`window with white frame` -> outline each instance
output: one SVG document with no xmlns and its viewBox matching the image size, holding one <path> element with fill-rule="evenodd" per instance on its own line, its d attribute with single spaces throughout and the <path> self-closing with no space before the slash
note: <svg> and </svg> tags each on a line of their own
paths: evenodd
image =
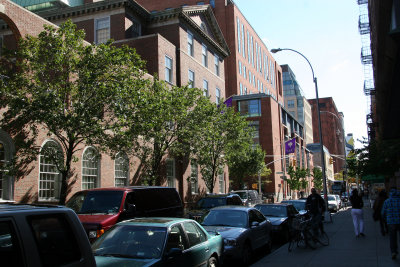
<svg viewBox="0 0 400 267">
<path fill-rule="evenodd" d="M 243 75 L 244 79 L 247 79 L 247 74 L 246 73 L 247 69 L 246 71 L 246 67 L 243 63 Z"/>
<path fill-rule="evenodd" d="M 251 61 L 250 52 L 250 35 L 248 30 L 247 32 L 247 51 L 248 63 L 252 62 Z"/>
<path fill-rule="evenodd" d="M 238 62 L 239 75 L 242 75 L 242 65 L 240 59 Z"/>
<path fill-rule="evenodd" d="M 170 187 L 176 187 L 175 169 L 175 160 L 171 158 L 167 158 L 169 159 L 166 159 L 166 170 L 167 186 Z"/>
<path fill-rule="evenodd" d="M 216 104 L 219 105 L 220 104 L 221 96 L 221 91 L 217 86 L 216 91 Z"/>
<path fill-rule="evenodd" d="M 219 193 L 225 193 L 225 189 L 224 176 L 223 174 L 219 174 L 218 176 L 219 180 Z"/>
<path fill-rule="evenodd" d="M 95 43 L 98 44 L 104 43 L 107 42 L 110 38 L 110 18 L 108 17 L 104 18 L 98 19 L 95 20 Z"/>
<path fill-rule="evenodd" d="M 240 93 L 240 95 L 243 95 L 243 87 L 242 83 L 239 83 Z"/>
<path fill-rule="evenodd" d="M 129 173 L 129 160 L 126 154 L 121 152 L 117 154 L 114 162 L 115 166 L 115 186 L 117 187 L 126 186 L 128 185 Z"/>
<path fill-rule="evenodd" d="M 237 34 L 238 50 L 239 54 L 241 50 L 241 43 L 240 28 L 240 21 L 238 17 L 237 18 Z"/>
<path fill-rule="evenodd" d="M 204 44 L 202 44 L 202 62 L 203 66 L 208 67 L 208 59 L 207 46 Z"/>
<path fill-rule="evenodd" d="M 193 34 L 189 31 L 186 33 L 188 34 L 187 38 L 188 44 L 188 53 L 190 56 L 194 56 L 194 38 Z"/>
<path fill-rule="evenodd" d="M 172 59 L 170 57 L 166 56 L 165 57 L 165 81 L 170 82 L 168 83 L 172 83 Z"/>
<path fill-rule="evenodd" d="M 188 84 L 189 88 L 194 88 L 195 86 L 195 75 L 194 71 L 190 70 L 188 70 Z"/>
<path fill-rule="evenodd" d="M 258 72 L 259 69 L 258 58 L 259 60 L 258 55 L 258 44 L 259 43 L 255 42 L 255 50 L 256 54 L 255 52 L 256 60 L 256 69 Z"/>
<path fill-rule="evenodd" d="M 209 96 L 208 82 L 207 80 L 203 80 L 203 95 L 207 97 L 208 96 Z"/>
<path fill-rule="evenodd" d="M 214 55 L 214 63 L 215 69 L 215 73 L 218 77 L 220 75 L 220 71 L 219 58 L 217 55 Z"/>
<path fill-rule="evenodd" d="M 259 69 L 260 73 L 262 74 L 262 56 L 261 45 L 259 48 L 259 66 L 260 64 Z"/>
<path fill-rule="evenodd" d="M 263 61 L 264 75 L 264 80 L 267 80 L 266 67 L 267 59 L 266 61 L 267 57 L 264 53 L 263 55 L 264 59 Z"/>
<path fill-rule="evenodd" d="M 196 161 L 192 160 L 191 163 L 191 193 L 193 194 L 197 194 L 199 193 L 198 184 L 198 165 Z"/>
<path fill-rule="evenodd" d="M 241 32 L 242 46 L 242 54 L 245 59 L 245 49 L 244 34 L 244 26 L 242 23 L 241 28 L 242 28 Z"/>
<path fill-rule="evenodd" d="M 82 189 L 90 189 L 98 187 L 99 183 L 98 178 L 99 180 L 99 156 L 96 149 L 92 147 L 87 147 L 84 152 L 83 154 L 82 161 Z"/>
<path fill-rule="evenodd" d="M 41 149 L 39 160 L 39 200 L 43 201 L 44 200 L 58 200 L 60 195 L 61 179 L 61 174 L 57 167 L 57 162 L 63 162 L 62 154 L 63 155 L 61 148 L 55 141 L 50 140 L 45 143 Z"/>
<path fill-rule="evenodd" d="M 251 49 L 251 63 L 254 68 L 254 58 L 253 43 L 253 36 L 251 36 L 251 43 L 250 41 Z"/>
</svg>

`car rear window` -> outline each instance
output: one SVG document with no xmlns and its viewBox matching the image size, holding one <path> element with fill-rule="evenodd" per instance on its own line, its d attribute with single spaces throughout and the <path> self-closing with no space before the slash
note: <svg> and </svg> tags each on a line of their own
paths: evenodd
<svg viewBox="0 0 400 267">
<path fill-rule="evenodd" d="M 79 245 L 71 228 L 63 214 L 53 215 L 36 215 L 27 217 L 28 223 L 31 227 L 32 233 L 36 242 L 41 260 L 43 266 L 59 266 L 73 263 L 74 262 L 78 262 L 81 258 L 81 254 Z"/>
<path fill-rule="evenodd" d="M 78 214 L 92 214 L 96 213 L 109 214 L 113 214 L 118 213 L 121 205 L 123 195 L 124 191 L 84 191 L 76 193 L 67 203 L 66 206 L 74 210 Z"/>
<path fill-rule="evenodd" d="M 2 266 L 23 266 L 22 258 L 21 249 L 14 227 L 11 221 L 0 221 L 0 257 Z"/>
<path fill-rule="evenodd" d="M 197 207 L 203 209 L 209 209 L 214 207 L 226 205 L 227 203 L 227 198 L 218 198 L 212 197 L 214 198 L 204 198 L 200 199 L 197 203 Z"/>
</svg>

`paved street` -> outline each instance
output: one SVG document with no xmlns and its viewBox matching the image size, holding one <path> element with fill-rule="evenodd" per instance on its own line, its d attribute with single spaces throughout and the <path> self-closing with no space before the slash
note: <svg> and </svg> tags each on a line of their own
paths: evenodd
<svg viewBox="0 0 400 267">
<path fill-rule="evenodd" d="M 356 238 L 353 229 L 352 219 L 350 213 L 351 209 L 342 210 L 333 215 L 333 223 L 325 223 L 325 229 L 329 236 L 330 240 L 330 245 L 326 247 L 319 246 L 316 250 L 295 248 L 292 252 L 288 252 L 286 244 L 277 249 L 270 254 L 262 258 L 253 264 L 252 267 L 279 266 L 352 266 L 368 267 L 376 266 L 383 267 L 396 266 L 400 266 L 400 259 L 392 260 L 389 245 L 389 235 L 382 236 L 380 233 L 379 222 L 374 222 L 372 218 L 372 209 L 366 206 L 364 209 L 365 231 L 366 237 L 362 238 Z M 368 204 L 367 199 L 363 203 Z"/>
</svg>

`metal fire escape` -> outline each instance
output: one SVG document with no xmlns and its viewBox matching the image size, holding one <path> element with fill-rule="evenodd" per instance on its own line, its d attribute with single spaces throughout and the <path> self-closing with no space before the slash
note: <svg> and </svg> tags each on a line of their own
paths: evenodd
<svg viewBox="0 0 400 267">
<path fill-rule="evenodd" d="M 367 97 L 367 104 L 370 111 L 366 117 L 366 121 L 368 129 L 368 133 L 369 139 L 375 139 L 375 132 L 373 120 L 373 111 L 374 109 L 371 102 L 374 102 L 375 92 L 372 61 L 373 60 L 370 45 L 370 28 L 368 10 L 368 0 L 357 0 L 359 7 L 360 12 L 358 26 L 361 37 L 361 42 L 362 46 L 361 51 L 361 62 L 363 66 L 364 78 L 364 88 L 363 86 L 364 93 Z"/>
</svg>

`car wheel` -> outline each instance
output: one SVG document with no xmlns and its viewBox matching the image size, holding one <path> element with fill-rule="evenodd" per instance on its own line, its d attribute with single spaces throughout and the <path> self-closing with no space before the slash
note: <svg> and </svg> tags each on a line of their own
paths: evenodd
<svg viewBox="0 0 400 267">
<path fill-rule="evenodd" d="M 252 257 L 252 252 L 251 245 L 247 242 L 246 242 L 243 248 L 242 255 L 242 261 L 244 265 L 244 266 L 248 266 Z"/>
<path fill-rule="evenodd" d="M 218 262 L 216 258 L 212 256 L 213 257 L 210 257 L 208 261 L 208 265 L 206 266 L 211 267 L 216 267 L 218 266 Z"/>
</svg>

